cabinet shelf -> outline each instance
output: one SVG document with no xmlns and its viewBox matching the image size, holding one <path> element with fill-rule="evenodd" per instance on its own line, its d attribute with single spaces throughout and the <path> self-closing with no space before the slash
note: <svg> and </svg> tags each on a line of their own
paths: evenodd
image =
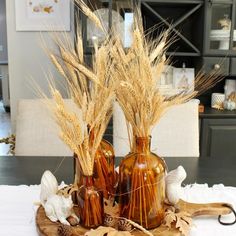
<svg viewBox="0 0 236 236">
<path fill-rule="evenodd" d="M 175 52 L 175 55 L 180 56 L 178 55 L 201 56 L 201 45 L 197 39 L 197 29 L 200 27 L 196 27 L 201 21 L 199 21 L 199 14 L 201 15 L 201 10 L 203 5 L 203 1 L 141 1 L 141 9 L 143 17 L 144 26 L 147 30 L 157 24 L 160 24 L 161 27 L 153 34 L 154 36 L 159 34 L 163 29 L 163 28 L 167 28 L 171 30 L 171 37 L 174 37 L 175 41 L 170 47 L 169 50 Z M 198 36 L 199 39 L 199 33 Z"/>
<path fill-rule="evenodd" d="M 201 56 L 201 55 L 200 51 L 199 53 L 195 52 L 197 53 L 191 52 L 167 52 L 166 55 L 169 56 L 174 56 L 172 55 L 177 56 L 183 56 L 188 57 L 186 56 L 193 57 L 197 57 Z"/>
<path fill-rule="evenodd" d="M 169 4 L 169 3 L 172 4 L 185 4 L 183 3 L 191 4 L 195 4 L 202 3 L 205 1 L 203 0 L 141 0 L 141 2 L 154 3 L 163 3 L 163 1 L 166 5 L 166 3 Z"/>
<path fill-rule="evenodd" d="M 205 107 L 205 111 L 204 112 L 199 114 L 199 117 L 202 118 L 222 119 L 225 118 L 236 118 L 236 110 L 231 111 L 227 110 L 220 110 L 214 109 L 210 107 Z"/>
</svg>

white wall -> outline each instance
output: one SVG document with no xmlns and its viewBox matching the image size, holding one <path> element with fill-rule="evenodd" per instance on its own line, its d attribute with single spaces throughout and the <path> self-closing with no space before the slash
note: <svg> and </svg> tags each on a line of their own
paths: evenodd
<svg viewBox="0 0 236 236">
<path fill-rule="evenodd" d="M 7 41 L 6 20 L 6 11 L 5 0 L 0 0 L 0 62 L 6 62 L 7 60 Z"/>
<path fill-rule="evenodd" d="M 41 88 L 43 92 L 47 94 L 48 90 L 48 85 L 45 76 L 44 72 L 52 71 L 55 78 L 61 83 L 62 79 L 52 64 L 42 48 L 41 36 L 39 32 L 16 32 L 15 21 L 15 7 L 14 0 L 6 0 L 7 20 L 7 26 L 8 48 L 9 75 L 10 85 L 10 99 L 11 113 L 12 129 L 14 133 L 17 111 L 17 104 L 20 99 L 28 99 L 38 97 L 32 88 L 31 76 Z M 52 48 L 53 46 L 52 40 L 50 38 L 49 33 L 43 32 L 42 34 L 45 41 L 48 46 Z M 73 21 L 73 6 L 71 9 L 71 21 Z M 71 23 L 71 30 L 73 27 L 73 22 Z M 68 33 L 72 35 L 72 31 Z"/>
</svg>

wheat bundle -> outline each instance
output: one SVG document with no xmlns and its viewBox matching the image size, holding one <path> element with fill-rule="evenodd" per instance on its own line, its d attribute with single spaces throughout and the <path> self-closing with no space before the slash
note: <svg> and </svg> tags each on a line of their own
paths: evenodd
<svg viewBox="0 0 236 236">
<path fill-rule="evenodd" d="M 58 47 L 58 52 L 48 51 L 49 56 L 56 67 L 68 84 L 69 96 L 80 111 L 81 115 L 77 114 L 65 104 L 61 94 L 52 84 L 50 88 L 54 104 L 53 109 L 56 121 L 60 129 L 60 137 L 75 154 L 76 160 L 78 161 L 77 165 L 84 176 L 83 179 L 92 178 L 95 169 L 102 171 L 103 169 L 94 168 L 96 156 L 105 131 L 112 114 L 112 108 L 114 97 L 114 84 L 111 79 L 111 74 L 107 66 L 111 65 L 111 60 L 106 53 L 108 45 L 104 44 L 97 49 L 93 57 L 93 67 L 91 68 L 85 64 L 84 60 L 82 38 L 79 30 L 76 36 L 76 48 L 71 47 L 71 43 L 68 37 L 63 41 L 54 34 L 54 39 Z M 103 205 L 102 196 L 93 185 L 89 186 L 86 180 L 84 184 L 77 193 L 77 198 L 79 203 L 81 222 L 85 227 L 95 227 L 103 223 Z M 82 174 L 77 172 L 75 176 Z M 79 177 L 75 178 L 78 182 Z"/>
<path fill-rule="evenodd" d="M 130 48 L 125 49 L 120 39 L 116 37 L 114 45 L 111 50 L 111 54 L 116 64 L 115 78 L 119 81 L 119 85 L 116 90 L 117 99 L 123 111 L 127 121 L 131 127 L 130 132 L 137 137 L 148 137 L 151 133 L 153 126 L 157 123 L 168 108 L 174 105 L 182 104 L 199 95 L 213 86 L 223 78 L 220 75 L 219 71 L 215 70 L 208 74 L 201 72 L 196 76 L 195 83 L 195 89 L 180 93 L 173 96 L 166 96 L 161 93 L 157 86 L 162 74 L 165 69 L 165 65 L 169 65 L 169 59 L 166 58 L 166 51 L 172 40 L 167 38 L 170 32 L 169 29 L 159 35 L 160 36 L 155 40 L 149 38 L 145 33 L 143 29 L 140 10 L 136 9 L 136 13 L 133 26 L 132 33 L 133 42 Z"/>
<path fill-rule="evenodd" d="M 108 198 L 109 193 L 113 194 L 116 180 L 115 176 L 114 160 L 114 154 L 113 149 L 109 153 L 103 148 L 106 141 L 102 140 L 104 134 L 112 114 L 112 109 L 114 98 L 115 82 L 112 78 L 112 74 L 113 66 L 112 59 L 107 53 L 110 47 L 111 41 L 107 40 L 100 45 L 94 45 L 95 50 L 92 56 L 92 67 L 85 63 L 84 56 L 84 49 L 80 25 L 77 23 L 75 38 L 71 39 L 66 33 L 62 37 L 54 32 L 52 38 L 57 46 L 58 51 L 45 49 L 57 69 L 64 78 L 68 86 L 69 95 L 80 110 L 82 114 L 82 118 L 77 116 L 64 104 L 62 99 L 56 99 L 56 96 L 60 96 L 59 92 L 51 85 L 51 91 L 54 99 L 57 104 L 55 108 L 56 119 L 58 124 L 61 129 L 61 138 L 70 148 L 75 153 L 76 163 L 75 183 L 81 184 L 81 172 L 85 175 L 93 175 L 94 179 L 94 184 L 98 189 L 103 191 L 104 197 Z M 93 19 L 98 19 L 82 1 L 77 1 L 81 4 L 80 8 Z M 65 120 L 68 115 L 73 116 L 75 119 Z M 75 133 L 82 134 L 80 139 L 75 135 Z"/>
<path fill-rule="evenodd" d="M 177 94 L 173 96 L 166 96 L 161 93 L 157 86 L 160 79 L 161 75 L 169 61 L 166 57 L 166 51 L 171 41 L 168 37 L 171 30 L 164 31 L 156 40 L 150 39 L 151 32 L 147 36 L 144 31 L 141 14 L 137 7 L 135 11 L 133 26 L 131 32 L 133 40 L 131 47 L 127 49 L 124 48 L 122 41 L 113 29 L 104 42 L 99 47 L 95 44 L 95 52 L 93 60 L 93 70 L 84 64 L 83 55 L 83 49 L 81 35 L 77 33 L 76 49 L 67 46 L 58 39 L 54 40 L 58 43 L 59 54 L 50 54 L 51 59 L 60 72 L 68 82 L 70 93 L 75 103 L 81 108 L 83 116 L 82 118 L 83 122 L 75 122 L 75 115 L 68 112 L 62 102 L 61 98 L 56 90 L 52 88 L 52 93 L 57 104 L 56 111 L 56 115 L 58 123 L 62 131 L 62 138 L 77 155 L 79 158 L 82 170 L 87 174 L 91 174 L 93 170 L 94 160 L 94 156 L 101 140 L 107 124 L 111 116 L 113 96 L 113 89 L 115 91 L 117 99 L 126 117 L 131 146 L 131 150 L 135 151 L 135 143 L 133 137 L 140 137 L 147 138 L 151 133 L 153 126 L 157 123 L 168 108 L 174 105 L 184 103 L 195 97 L 216 84 L 222 78 L 217 70 L 207 75 L 203 73 L 196 75 L 195 86 L 195 90 L 191 90 Z M 133 171 L 129 180 L 130 185 L 131 199 L 128 204 L 129 209 L 129 213 L 128 217 L 132 219 L 132 215 L 138 207 L 140 209 L 140 223 L 145 222 L 144 226 L 149 227 L 147 215 L 159 204 L 158 202 L 157 187 L 152 187 L 145 188 L 145 186 L 155 186 L 156 179 L 146 178 L 147 168 L 142 170 Z M 103 29 L 102 24 L 97 16 L 95 16 L 82 0 L 76 0 L 81 10 L 101 29 Z M 94 139 L 91 143 L 91 129 L 94 133 Z M 144 203 L 137 207 L 137 202 Z"/>
<path fill-rule="evenodd" d="M 151 135 L 151 131 L 154 126 L 160 119 L 168 108 L 172 106 L 184 103 L 195 97 L 216 84 L 223 77 L 219 76 L 219 71 L 214 71 L 207 75 L 203 73 L 199 73 L 195 81 L 195 88 L 185 92 L 181 92 L 173 96 L 166 96 L 161 93 L 157 86 L 160 79 L 161 75 L 169 61 L 166 57 L 166 51 L 171 41 L 168 37 L 169 35 L 169 30 L 165 31 L 155 40 L 148 37 L 144 32 L 141 14 L 138 8 L 136 9 L 132 31 L 132 37 L 133 41 L 130 48 L 125 49 L 120 38 L 117 38 L 114 34 L 114 45 L 110 50 L 116 69 L 113 76 L 119 83 L 116 89 L 116 95 L 118 102 L 122 109 L 126 118 L 132 154 L 128 155 L 122 162 L 120 166 L 120 175 L 119 179 L 120 189 L 121 215 L 134 221 L 140 224 L 147 229 L 158 226 L 163 218 L 164 200 L 164 174 L 165 164 L 155 164 L 157 159 L 153 157 L 148 146 L 139 153 L 138 148 L 137 139 L 146 139 Z"/>
</svg>

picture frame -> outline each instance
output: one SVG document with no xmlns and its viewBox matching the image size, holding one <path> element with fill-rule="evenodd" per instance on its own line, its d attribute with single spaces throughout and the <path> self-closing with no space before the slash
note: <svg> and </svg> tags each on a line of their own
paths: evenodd
<svg viewBox="0 0 236 236">
<path fill-rule="evenodd" d="M 194 91 L 194 86 L 195 72 L 194 68 L 174 68 L 173 71 L 173 87 L 179 91 L 180 92 L 190 92 Z"/>
<path fill-rule="evenodd" d="M 70 0 L 15 0 L 15 4 L 16 26 L 16 31 L 70 31 Z"/>
</svg>

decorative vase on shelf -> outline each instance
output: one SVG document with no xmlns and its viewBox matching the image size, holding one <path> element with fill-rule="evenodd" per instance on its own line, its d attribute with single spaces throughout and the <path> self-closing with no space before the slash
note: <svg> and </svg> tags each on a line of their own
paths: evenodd
<svg viewBox="0 0 236 236">
<path fill-rule="evenodd" d="M 79 211 L 80 219 L 80 223 L 83 227 L 88 228 L 95 228 L 103 224 L 104 216 L 104 208 L 103 195 L 102 191 L 97 190 L 97 189 L 94 185 L 94 181 L 92 176 L 82 176 L 82 180 L 83 184 L 80 187 L 77 193 L 77 199 Z"/>
<path fill-rule="evenodd" d="M 165 183 L 166 167 L 165 161 L 150 151 L 150 147 L 151 137 L 135 137 L 133 152 L 127 155 L 122 161 L 120 165 L 119 171 L 120 209 L 120 215 L 133 221 L 141 225 L 147 229 L 152 229 L 158 227 L 162 222 L 164 218 Z"/>
</svg>

